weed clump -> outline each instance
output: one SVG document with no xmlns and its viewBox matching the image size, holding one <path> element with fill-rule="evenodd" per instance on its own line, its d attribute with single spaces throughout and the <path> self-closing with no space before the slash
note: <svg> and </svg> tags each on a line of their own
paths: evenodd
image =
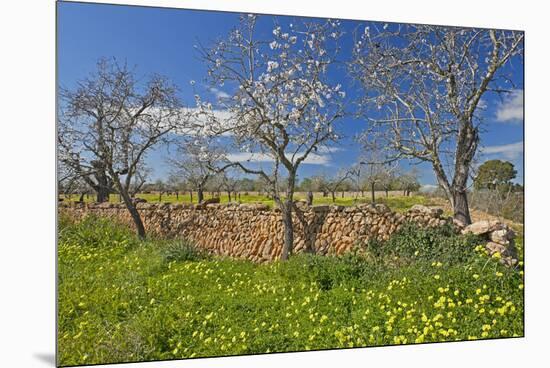
<svg viewBox="0 0 550 368">
<path fill-rule="evenodd" d="M 166 244 L 162 246 L 161 254 L 165 262 L 186 262 L 184 261 L 193 262 L 208 259 L 210 254 L 196 247 L 194 243 L 188 240 L 184 239 L 179 239 L 177 240 L 171 241 Z"/>
<path fill-rule="evenodd" d="M 366 251 L 376 260 L 380 262 L 391 262 L 398 260 L 402 263 L 408 264 L 422 261 L 429 262 L 443 262 L 449 265 L 463 264 L 475 257 L 474 248 L 481 243 L 480 237 L 470 234 L 466 235 L 458 234 L 450 224 L 432 228 L 424 228 L 412 223 L 407 223 L 386 241 L 381 241 L 374 239 L 367 242 L 364 246 Z"/>
</svg>

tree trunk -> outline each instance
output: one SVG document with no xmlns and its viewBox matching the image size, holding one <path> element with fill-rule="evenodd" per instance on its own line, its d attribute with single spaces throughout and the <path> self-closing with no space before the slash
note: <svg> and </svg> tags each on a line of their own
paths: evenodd
<svg viewBox="0 0 550 368">
<path fill-rule="evenodd" d="M 227 191 L 228 197 L 228 202 L 231 202 L 231 192 L 229 191 Z"/>
<path fill-rule="evenodd" d="M 285 201 L 281 207 L 282 213 L 282 217 L 284 228 L 284 242 L 282 251 L 281 256 L 281 260 L 287 260 L 293 251 L 294 233 L 292 217 L 293 203 L 293 198 L 295 185 L 296 173 L 296 168 L 290 169 L 292 168 L 287 167 L 289 175 Z"/>
<path fill-rule="evenodd" d="M 122 192 L 121 195 L 123 199 L 124 203 L 130 214 L 135 225 L 138 236 L 141 239 L 145 239 L 146 234 L 143 222 L 139 213 L 135 205 L 132 201 L 128 194 L 129 193 Z M 118 184 L 119 190 L 122 188 Z"/>
<path fill-rule="evenodd" d="M 281 256 L 281 260 L 287 260 L 292 251 L 294 238 L 293 235 L 292 208 L 292 200 L 287 199 L 285 203 L 281 209 L 282 217 L 284 228 L 284 242 L 282 251 Z"/>
<path fill-rule="evenodd" d="M 97 202 L 103 203 L 109 201 L 109 195 L 111 191 L 112 185 L 108 176 L 105 170 L 105 166 L 100 165 L 96 168 L 98 172 L 94 175 L 98 185 L 94 188 L 97 193 Z"/>
<path fill-rule="evenodd" d="M 464 225 L 468 225 L 471 224 L 471 215 L 470 217 L 466 187 L 468 176 L 468 169 L 469 161 L 465 162 L 456 160 L 455 165 L 455 174 L 453 179 L 452 186 L 449 182 L 442 167 L 438 162 L 434 163 L 434 170 L 439 184 L 443 189 L 450 203 L 453 210 L 453 218 L 457 221 Z"/>
<path fill-rule="evenodd" d="M 144 225 L 138 211 L 137 211 L 136 207 L 132 204 L 128 205 L 129 204 L 126 204 L 127 208 L 130 213 L 136 227 L 137 232 L 140 239 L 145 239 L 146 235 Z"/>
<path fill-rule="evenodd" d="M 389 194 L 388 193 L 388 188 L 387 190 L 386 188 L 385 193 L 386 198 L 388 198 Z"/>
<path fill-rule="evenodd" d="M 469 210 L 468 202 L 467 193 L 466 191 L 453 191 L 453 218 L 457 221 L 465 225 L 471 224 L 471 218 Z"/>
<path fill-rule="evenodd" d="M 107 186 L 100 183 L 97 188 L 97 193 L 96 198 L 97 202 L 101 203 L 110 201 L 109 200 L 109 192 L 110 192 Z"/>
<path fill-rule="evenodd" d="M 204 198 L 204 195 L 203 190 L 200 186 L 197 191 L 198 200 L 198 204 L 199 203 L 203 202 Z"/>
<path fill-rule="evenodd" d="M 79 202 L 83 202 L 84 200 L 84 195 L 86 194 L 82 193 L 79 199 Z"/>
<path fill-rule="evenodd" d="M 193 203 L 193 191 L 191 190 L 189 191 L 190 195 L 190 203 Z"/>
<path fill-rule="evenodd" d="M 310 191 L 308 191 L 307 194 L 307 202 L 308 206 L 312 206 L 313 204 L 313 193 Z"/>
<path fill-rule="evenodd" d="M 332 200 L 333 204 L 335 201 L 335 192 L 331 192 Z"/>
<path fill-rule="evenodd" d="M 374 203 L 375 203 L 375 183 L 373 183 L 375 182 L 371 183 L 371 202 Z"/>
</svg>

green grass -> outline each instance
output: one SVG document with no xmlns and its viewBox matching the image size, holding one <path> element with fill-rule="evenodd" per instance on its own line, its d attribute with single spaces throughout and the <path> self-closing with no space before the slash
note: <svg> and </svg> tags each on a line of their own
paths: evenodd
<svg viewBox="0 0 550 368">
<path fill-rule="evenodd" d="M 341 257 L 295 256 L 288 261 L 258 265 L 244 261 L 207 257 L 192 251 L 186 242 L 182 251 L 174 251 L 174 242 L 167 240 L 138 241 L 130 230 L 102 219 L 90 217 L 77 225 L 62 217 L 59 241 L 59 324 L 58 328 L 59 364 L 68 365 L 290 351 L 519 336 L 523 336 L 523 283 L 521 271 L 505 268 L 482 252 L 465 247 L 465 252 L 473 252 L 466 262 L 450 262 L 419 258 L 398 266 L 374 261 L 370 257 L 351 253 Z"/>
<path fill-rule="evenodd" d="M 410 196 L 388 196 L 390 197 L 380 196 L 376 196 L 376 203 L 384 203 L 394 210 L 402 212 L 407 210 L 415 204 L 431 205 L 432 203 L 429 198 L 419 195 L 412 195 Z M 371 203 L 370 197 L 370 193 L 365 193 L 365 197 L 360 197 L 356 198 L 348 196 L 342 198 L 340 195 L 336 196 L 334 203 L 331 196 L 324 197 L 315 195 L 313 205 L 329 205 L 334 204 L 344 206 L 350 206 L 363 203 Z M 232 201 L 236 201 L 242 203 L 260 203 L 268 205 L 272 208 L 274 205 L 274 201 L 262 195 L 246 194 L 241 194 L 240 200 L 232 197 Z M 160 198 L 160 202 L 169 203 L 191 203 L 189 192 L 178 196 L 165 194 Z M 149 193 L 147 194 L 141 193 L 136 196 L 145 199 L 151 203 L 159 203 L 159 195 L 155 193 Z M 120 201 L 117 194 L 110 194 L 110 202 L 116 203 Z M 68 200 L 75 201 L 79 199 L 80 195 L 71 195 L 67 197 L 61 197 Z M 221 203 L 227 203 L 229 200 L 227 194 L 221 194 L 220 199 Z M 94 195 L 89 197 L 84 197 L 84 202 L 93 202 L 95 199 Z M 304 193 L 297 193 L 295 199 L 305 199 Z M 194 193 L 192 203 L 197 203 L 197 195 Z M 213 197 L 210 193 L 206 193 L 205 200 Z"/>
</svg>

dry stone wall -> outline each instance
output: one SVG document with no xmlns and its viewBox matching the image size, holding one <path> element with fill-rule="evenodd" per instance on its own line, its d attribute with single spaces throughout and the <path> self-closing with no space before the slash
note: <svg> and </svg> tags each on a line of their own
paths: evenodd
<svg viewBox="0 0 550 368">
<path fill-rule="evenodd" d="M 486 243 L 485 248 L 492 257 L 495 253 L 499 254 L 500 262 L 508 266 L 515 266 L 518 262 L 518 258 L 517 251 L 514 240 L 516 235 L 514 231 L 507 225 L 498 221 L 492 220 L 485 220 L 476 222 L 465 227 L 462 231 L 463 235 L 469 233 L 477 235 L 485 239 Z"/>
<path fill-rule="evenodd" d="M 147 233 L 163 237 L 179 237 L 191 239 L 201 248 L 214 254 L 247 259 L 258 262 L 268 261 L 279 258 L 283 242 L 283 226 L 280 211 L 261 204 L 210 204 L 205 206 L 189 204 L 161 204 L 139 203 L 137 208 L 141 214 Z M 298 203 L 303 218 L 294 217 L 295 252 L 302 252 L 312 250 L 319 254 L 341 254 L 349 250 L 358 242 L 363 242 L 373 238 L 385 240 L 406 222 L 411 221 L 425 227 L 439 226 L 452 221 L 448 218 L 443 218 L 441 209 L 416 205 L 404 213 L 395 213 L 383 204 L 365 204 L 349 207 L 338 206 L 334 205 L 309 207 L 303 203 Z M 110 203 L 95 204 L 69 203 L 61 202 L 60 209 L 78 220 L 91 213 L 112 218 L 132 226 L 131 217 L 123 205 Z"/>
</svg>

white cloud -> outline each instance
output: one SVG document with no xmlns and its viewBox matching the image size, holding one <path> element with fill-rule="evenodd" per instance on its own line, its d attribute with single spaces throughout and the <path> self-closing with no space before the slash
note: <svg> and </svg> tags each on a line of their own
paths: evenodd
<svg viewBox="0 0 550 368">
<path fill-rule="evenodd" d="M 209 91 L 215 95 L 217 99 L 226 99 L 230 97 L 231 96 L 227 93 L 221 90 L 214 87 L 210 87 L 209 90 Z"/>
<path fill-rule="evenodd" d="M 509 144 L 490 146 L 485 147 L 480 150 L 482 154 L 489 155 L 499 156 L 504 158 L 508 160 L 513 160 L 517 159 L 521 157 L 523 153 L 523 140 L 518 142 Z"/>
<path fill-rule="evenodd" d="M 229 161 L 236 162 L 272 162 L 274 161 L 272 157 L 266 154 L 262 153 L 251 153 L 238 152 L 234 153 L 230 153 L 225 156 Z"/>
<path fill-rule="evenodd" d="M 324 153 L 328 153 L 341 152 L 343 149 L 339 147 L 337 147 L 331 146 L 333 147 L 326 146 L 322 146 L 318 148 L 318 152 Z"/>
<path fill-rule="evenodd" d="M 486 100 L 482 98 L 481 98 L 478 103 L 478 106 L 477 106 L 479 109 L 486 110 L 488 106 L 488 104 Z"/>
<path fill-rule="evenodd" d="M 506 98 L 505 98 L 503 102 L 498 105 L 496 112 L 496 120 L 499 122 L 506 122 L 517 123 L 523 121 L 523 113 L 524 109 L 523 102 L 523 90 L 515 90 Z"/>
<path fill-rule="evenodd" d="M 274 158 L 270 155 L 263 153 L 252 153 L 236 152 L 234 153 L 230 153 L 226 155 L 228 160 L 234 162 L 250 162 L 254 163 L 271 162 L 275 162 Z M 320 165 L 330 165 L 331 161 L 330 157 L 326 154 L 322 154 L 310 153 L 303 163 L 307 164 Z M 287 157 L 290 159 L 292 155 L 287 153 Z"/>
<path fill-rule="evenodd" d="M 421 192 L 431 192 L 435 191 L 438 187 L 437 185 L 427 184 L 423 185 L 422 185 L 420 189 Z"/>
<path fill-rule="evenodd" d="M 331 164 L 331 160 L 329 156 L 327 155 L 310 153 L 307 158 L 302 163 L 309 164 L 321 165 L 325 165 L 329 166 Z"/>
</svg>

